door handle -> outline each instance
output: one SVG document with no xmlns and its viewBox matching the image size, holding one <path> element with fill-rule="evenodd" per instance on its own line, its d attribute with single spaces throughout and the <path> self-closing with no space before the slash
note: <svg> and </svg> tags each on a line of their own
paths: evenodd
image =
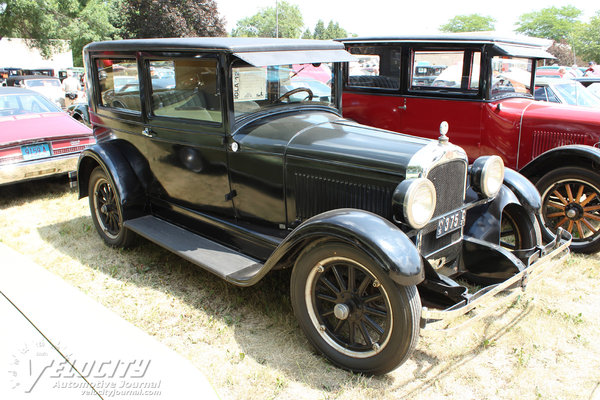
<svg viewBox="0 0 600 400">
<path fill-rule="evenodd" d="M 402 110 L 406 110 L 407 108 L 406 102 L 406 98 L 404 98 L 403 102 L 403 106 L 397 106 L 397 109 Z"/>
<path fill-rule="evenodd" d="M 147 137 L 154 137 L 154 132 L 149 128 L 147 127 L 142 130 L 142 135 L 146 136 Z"/>
</svg>

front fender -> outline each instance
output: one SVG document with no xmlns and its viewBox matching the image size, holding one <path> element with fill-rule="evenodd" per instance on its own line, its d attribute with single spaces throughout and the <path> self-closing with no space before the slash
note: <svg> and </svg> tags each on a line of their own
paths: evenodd
<svg viewBox="0 0 600 400">
<path fill-rule="evenodd" d="M 566 166 L 577 166 L 598 172 L 600 168 L 600 149 L 592 146 L 584 145 L 569 145 L 554 148 L 543 153 L 524 166 L 519 172 L 535 183 L 540 178 L 548 172 L 559 167 Z"/>
<path fill-rule="evenodd" d="M 89 177 L 94 168 L 98 166 L 102 167 L 109 175 L 120 196 L 120 201 L 125 220 L 140 215 L 140 211 L 145 207 L 146 199 L 144 187 L 140 181 L 139 177 L 134 170 L 130 162 L 119 145 L 118 141 L 109 141 L 99 143 L 84 150 L 80 156 L 77 169 L 79 198 L 88 197 L 89 185 Z"/>
<path fill-rule="evenodd" d="M 416 285 L 424 279 L 424 271 L 421 257 L 416 247 L 406 234 L 384 218 L 370 212 L 354 209 L 337 209 L 320 214 L 309 219 L 299 226 L 281 243 L 265 265 L 267 271 L 287 254 L 299 246 L 304 245 L 316 240 L 333 239 L 348 242 L 356 246 L 378 261 L 378 265 L 396 282 L 401 285 Z"/>
<path fill-rule="evenodd" d="M 523 175 L 509 168 L 505 168 L 504 184 L 515 194 L 522 206 L 526 208 L 529 212 L 536 213 L 541 209 L 541 197 L 536 187 Z"/>
</svg>

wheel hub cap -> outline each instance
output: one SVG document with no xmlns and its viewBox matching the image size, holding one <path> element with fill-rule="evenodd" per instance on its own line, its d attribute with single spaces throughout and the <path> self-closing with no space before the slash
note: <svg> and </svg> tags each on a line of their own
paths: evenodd
<svg viewBox="0 0 600 400">
<path fill-rule="evenodd" d="M 337 304 L 334 308 L 334 316 L 340 320 L 344 320 L 347 319 L 350 313 L 350 308 L 345 304 Z"/>
<path fill-rule="evenodd" d="M 576 220 L 580 219 L 583 212 L 581 208 L 578 204 L 570 203 L 565 209 L 565 214 L 568 218 L 572 220 Z"/>
</svg>

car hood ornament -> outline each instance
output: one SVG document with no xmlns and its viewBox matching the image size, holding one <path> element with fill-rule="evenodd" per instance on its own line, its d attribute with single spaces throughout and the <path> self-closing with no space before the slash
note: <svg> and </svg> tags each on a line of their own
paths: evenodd
<svg viewBox="0 0 600 400">
<path fill-rule="evenodd" d="M 449 139 L 447 135 L 449 129 L 449 125 L 447 121 L 442 121 L 439 128 L 440 133 L 440 137 L 438 139 L 440 145 L 448 144 L 449 140 Z"/>
</svg>

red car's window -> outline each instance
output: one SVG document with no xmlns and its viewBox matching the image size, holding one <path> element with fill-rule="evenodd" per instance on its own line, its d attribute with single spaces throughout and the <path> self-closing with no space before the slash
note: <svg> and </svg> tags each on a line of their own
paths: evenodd
<svg viewBox="0 0 600 400">
<path fill-rule="evenodd" d="M 348 68 L 348 78 L 347 85 L 353 87 L 362 87 L 388 89 L 398 89 L 400 77 L 400 50 L 392 48 L 391 46 L 354 46 L 347 49 L 359 60 L 354 62 L 350 62 Z"/>
<path fill-rule="evenodd" d="M 515 93 L 520 94 L 531 94 L 532 67 L 533 65 L 531 59 L 506 56 L 497 56 L 492 58 L 492 74 L 491 97 Z"/>
<path fill-rule="evenodd" d="M 480 52 L 467 53 L 467 56 L 472 55 L 465 60 L 465 51 L 455 50 L 434 51 L 428 50 L 416 51 L 413 53 L 411 89 L 436 88 L 447 88 L 459 90 L 476 91 L 479 87 L 481 56 Z M 469 63 L 469 76 L 463 76 L 465 62 Z"/>
</svg>

